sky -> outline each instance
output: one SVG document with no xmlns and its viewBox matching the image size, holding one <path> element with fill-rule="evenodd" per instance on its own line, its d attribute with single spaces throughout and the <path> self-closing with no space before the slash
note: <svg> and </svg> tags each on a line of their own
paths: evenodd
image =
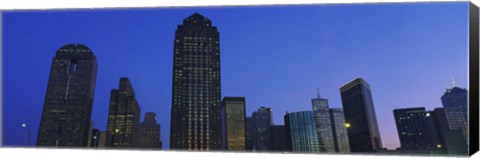
<svg viewBox="0 0 480 158">
<path fill-rule="evenodd" d="M 177 26 L 182 24 L 183 19 L 197 12 L 209 18 L 220 33 L 221 71 L 222 96 L 246 96 L 247 117 L 261 106 L 272 107 L 274 124 L 282 125 L 285 112 L 311 110 L 311 99 L 317 97 L 317 87 L 322 98 L 329 99 L 330 107 L 341 108 L 340 87 L 360 76 L 370 84 L 379 128 L 383 145 L 391 150 L 400 147 L 392 110 L 398 108 L 423 106 L 428 110 L 442 106 L 440 98 L 455 78 L 458 86 L 466 88 L 468 84 L 468 2 L 444 3 L 331 4 L 326 5 L 216 7 L 110 9 L 3 11 L 2 31 L 3 123 L 3 142 L 5 146 L 28 146 L 28 133 L 20 124 L 26 123 L 32 135 L 30 146 L 35 144 L 43 106 L 52 58 L 60 47 L 72 43 L 84 44 L 91 49 L 97 58 L 98 70 L 92 116 L 95 128 L 105 131 L 111 89 L 117 89 L 120 77 L 128 77 L 132 83 L 141 109 L 141 121 L 145 112 L 155 112 L 161 125 L 161 139 L 166 150 L 169 146 L 169 141 L 174 35 Z"/>
</svg>

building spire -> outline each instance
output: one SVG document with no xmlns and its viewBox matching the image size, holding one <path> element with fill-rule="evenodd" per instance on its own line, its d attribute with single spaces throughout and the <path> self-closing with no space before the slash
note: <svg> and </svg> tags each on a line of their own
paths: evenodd
<svg viewBox="0 0 480 158">
<path fill-rule="evenodd" d="M 452 78 L 452 88 L 457 87 L 456 82 L 454 78 Z"/>
<path fill-rule="evenodd" d="M 320 95 L 318 87 L 316 90 L 317 90 L 317 98 L 320 99 Z"/>
</svg>

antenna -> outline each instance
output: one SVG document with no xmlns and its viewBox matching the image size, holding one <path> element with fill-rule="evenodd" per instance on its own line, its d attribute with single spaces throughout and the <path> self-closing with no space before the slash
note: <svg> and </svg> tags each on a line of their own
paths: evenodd
<svg viewBox="0 0 480 158">
<path fill-rule="evenodd" d="M 457 86 L 456 83 L 455 79 L 452 77 L 452 88 Z"/>
<path fill-rule="evenodd" d="M 317 87 L 316 91 L 317 89 L 317 98 L 320 99 L 319 89 Z"/>
</svg>

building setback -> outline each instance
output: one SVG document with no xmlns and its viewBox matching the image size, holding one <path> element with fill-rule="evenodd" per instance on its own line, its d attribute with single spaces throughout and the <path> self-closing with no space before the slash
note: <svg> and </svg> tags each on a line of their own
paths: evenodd
<svg viewBox="0 0 480 158">
<path fill-rule="evenodd" d="M 345 85 L 340 88 L 341 96 L 345 118 L 350 147 L 350 152 L 374 152 L 377 150 L 382 148 L 381 138 L 379 132 L 374 107 L 372 96 L 369 84 L 361 78 L 358 78 Z"/>
<path fill-rule="evenodd" d="M 153 112 L 146 112 L 144 117 L 144 121 L 140 124 L 139 133 L 139 135 L 138 148 L 147 149 L 160 149 L 162 148 L 162 144 L 160 140 L 160 133 L 161 129 L 159 124 L 157 122 L 157 118 L 155 113 Z"/>
<path fill-rule="evenodd" d="M 403 150 L 426 150 L 435 149 L 436 143 L 435 145 L 432 139 L 431 134 L 428 123 L 428 118 L 431 115 L 426 111 L 424 107 L 417 107 L 413 108 L 408 108 L 394 109 L 393 112 L 397 129 L 398 134 L 401 146 L 400 149 Z"/>
<path fill-rule="evenodd" d="M 131 148 L 136 147 L 139 136 L 139 127 L 140 111 L 140 107 L 136 99 L 134 90 L 128 78 L 120 78 L 119 89 L 112 89 L 111 92 L 110 104 L 109 109 L 107 127 L 106 142 L 105 146 L 113 148 Z"/>
<path fill-rule="evenodd" d="M 273 125 L 272 113 L 271 108 L 267 108 L 262 106 L 256 111 L 252 114 L 253 130 L 253 150 L 256 151 L 269 151 L 271 148 L 271 143 L 270 126 Z"/>
<path fill-rule="evenodd" d="M 245 97 L 224 97 L 222 104 L 221 110 L 222 124 L 222 148 L 226 150 L 245 151 L 246 138 L 245 125 L 246 127 L 245 112 Z"/>
<path fill-rule="evenodd" d="M 220 64 L 219 33 L 208 18 L 196 13 L 183 20 L 183 25 L 178 26 L 175 34 L 174 47 L 174 57 L 172 91 L 171 125 L 170 136 L 170 149 L 204 150 L 221 149 L 221 126 L 220 111 L 221 97 Z"/>
<path fill-rule="evenodd" d="M 289 151 L 307 153 L 316 153 L 321 152 L 321 148 L 319 142 L 316 126 L 315 120 L 315 116 L 314 112 L 310 111 L 303 111 L 299 112 L 287 113 L 284 117 L 287 136 L 287 145 Z"/>
<path fill-rule="evenodd" d="M 87 147 L 93 101 L 97 70 L 97 65 L 96 58 L 92 51 L 84 45 L 78 44 L 69 44 L 58 49 L 52 61 L 45 99 L 36 144 L 40 146 L 81 147 Z"/>
</svg>

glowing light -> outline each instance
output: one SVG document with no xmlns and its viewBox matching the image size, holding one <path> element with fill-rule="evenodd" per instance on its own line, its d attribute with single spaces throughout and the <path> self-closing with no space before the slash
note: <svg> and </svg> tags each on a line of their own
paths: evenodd
<svg viewBox="0 0 480 158">
<path fill-rule="evenodd" d="M 346 123 L 345 126 L 346 128 L 350 128 L 352 126 L 348 123 Z"/>
<path fill-rule="evenodd" d="M 24 123 L 23 122 L 22 127 L 26 127 L 26 124 Z"/>
<path fill-rule="evenodd" d="M 441 148 L 443 146 L 441 144 L 437 144 L 437 148 Z"/>
</svg>

